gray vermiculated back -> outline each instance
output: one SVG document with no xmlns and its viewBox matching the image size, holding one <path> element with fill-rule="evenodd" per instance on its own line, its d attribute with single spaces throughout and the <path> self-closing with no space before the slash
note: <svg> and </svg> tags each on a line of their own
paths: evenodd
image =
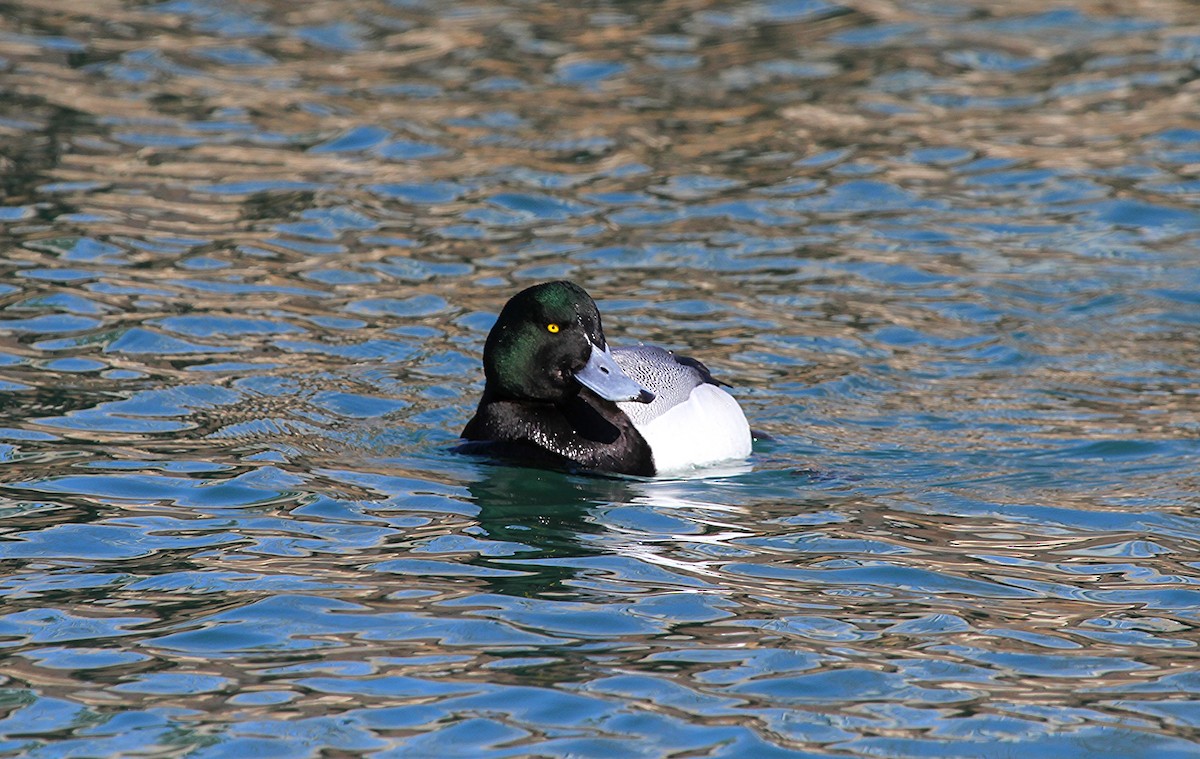
<svg viewBox="0 0 1200 759">
<path fill-rule="evenodd" d="M 641 345 L 633 347 L 611 349 L 614 357 L 623 370 L 645 387 L 656 394 L 655 400 L 648 404 L 631 402 L 619 404 L 637 425 L 646 424 L 677 405 L 687 401 L 693 389 L 704 382 L 702 375 L 696 368 L 679 363 L 671 352 L 658 347 Z"/>
</svg>

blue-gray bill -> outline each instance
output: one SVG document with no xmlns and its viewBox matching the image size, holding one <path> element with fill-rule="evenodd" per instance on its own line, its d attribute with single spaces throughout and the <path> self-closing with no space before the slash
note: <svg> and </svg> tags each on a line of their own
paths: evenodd
<svg viewBox="0 0 1200 759">
<path fill-rule="evenodd" d="M 581 384 L 594 392 L 600 397 L 610 401 L 634 401 L 642 403 L 649 403 L 654 400 L 655 394 L 645 388 L 626 374 L 617 364 L 609 350 L 592 345 L 590 357 L 584 367 L 576 373 L 575 377 Z"/>
</svg>

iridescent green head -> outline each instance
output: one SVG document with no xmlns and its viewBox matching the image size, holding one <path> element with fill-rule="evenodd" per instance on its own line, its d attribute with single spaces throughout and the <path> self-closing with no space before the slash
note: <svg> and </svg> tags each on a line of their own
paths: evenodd
<svg viewBox="0 0 1200 759">
<path fill-rule="evenodd" d="M 559 402 L 576 395 L 583 384 L 604 399 L 615 401 L 636 400 L 648 403 L 654 396 L 622 372 L 609 353 L 596 304 L 584 289 L 569 281 L 553 281 L 527 288 L 511 298 L 501 312 L 486 341 L 484 352 L 484 365 L 487 388 L 494 398 Z"/>
</svg>

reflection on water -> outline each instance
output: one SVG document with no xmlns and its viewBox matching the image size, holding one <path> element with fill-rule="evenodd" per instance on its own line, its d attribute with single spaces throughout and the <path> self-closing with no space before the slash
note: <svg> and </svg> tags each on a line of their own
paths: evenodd
<svg viewBox="0 0 1200 759">
<path fill-rule="evenodd" d="M 15 756 L 447 755 L 538 756 L 1193 756 L 1197 751 L 1197 519 L 1200 134 L 1196 105 L 1200 42 L 1189 3 L 1159 0 L 1128 9 L 1082 0 L 1069 6 L 762 0 L 652 4 L 348 2 L 295 5 L 174 0 L 160 4 L 8 5 L 0 16 L 0 558 L 1 754 Z M 614 343 L 648 341 L 696 354 L 732 384 L 754 427 L 769 433 L 748 465 L 672 481 L 593 477 L 489 465 L 449 452 L 480 391 L 479 351 L 497 310 L 521 286 L 558 276 L 577 279 L 597 297 Z"/>
</svg>

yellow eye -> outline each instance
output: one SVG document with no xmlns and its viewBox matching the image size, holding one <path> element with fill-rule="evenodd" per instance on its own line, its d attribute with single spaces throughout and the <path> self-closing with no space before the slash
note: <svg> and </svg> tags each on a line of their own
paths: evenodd
<svg viewBox="0 0 1200 759">
<path fill-rule="evenodd" d="M 558 333 L 560 329 L 559 325 L 556 323 L 549 323 L 546 327 L 547 330 L 552 333 Z"/>
</svg>

